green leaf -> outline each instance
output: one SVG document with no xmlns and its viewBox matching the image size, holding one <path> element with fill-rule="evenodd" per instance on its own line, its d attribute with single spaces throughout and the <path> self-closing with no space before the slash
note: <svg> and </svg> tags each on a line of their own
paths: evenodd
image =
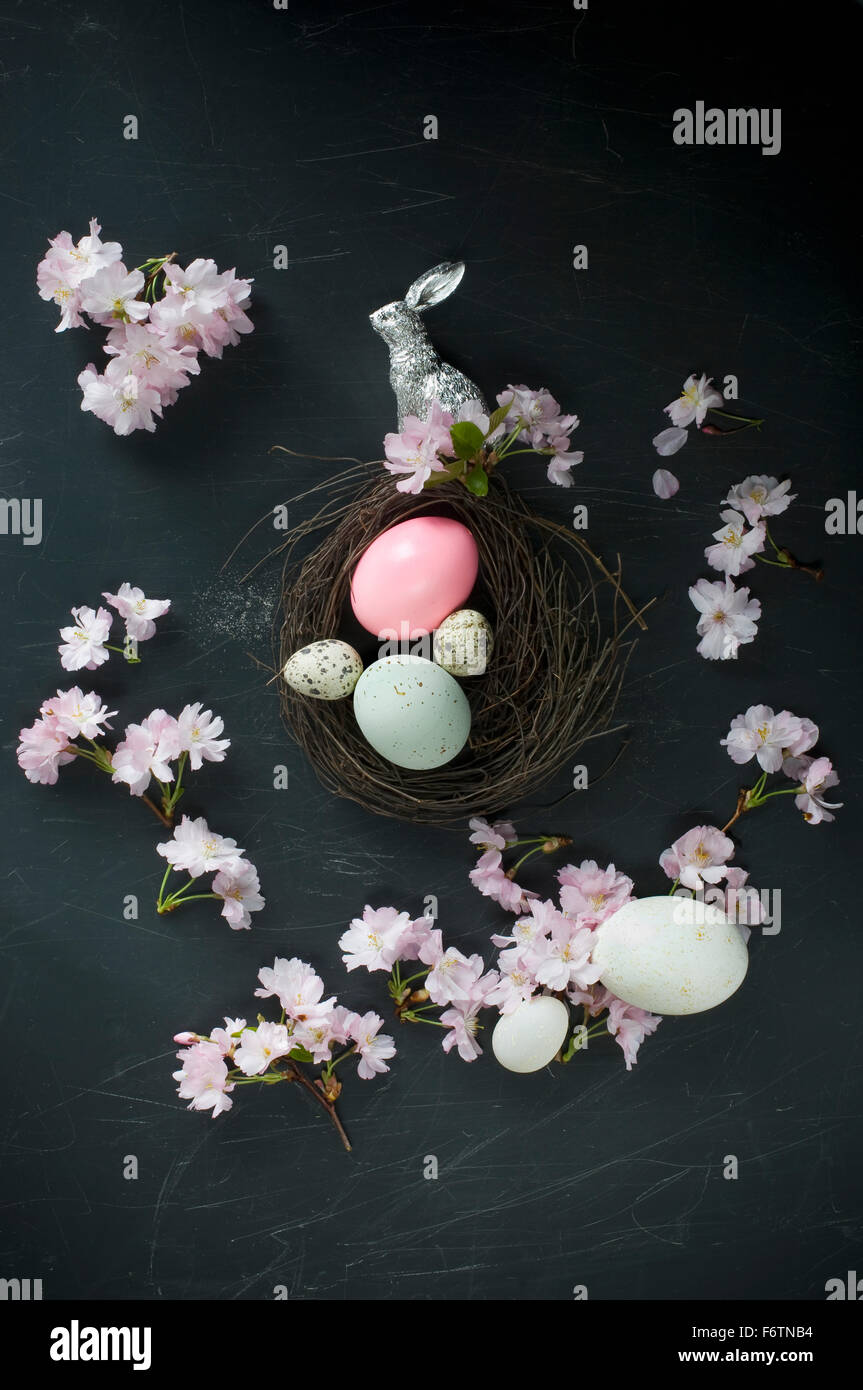
<svg viewBox="0 0 863 1390">
<path fill-rule="evenodd" d="M 427 489 L 450 482 L 461 477 L 465 470 L 465 463 L 461 459 L 446 463 L 445 471 L 432 473 L 423 486 Z"/>
<path fill-rule="evenodd" d="M 481 448 L 485 437 L 475 423 L 468 421 L 454 423 L 450 429 L 454 450 L 458 458 L 469 460 L 476 455 Z"/>
<path fill-rule="evenodd" d="M 489 482 L 488 475 L 482 467 L 477 464 L 466 476 L 464 480 L 467 488 L 474 495 L 480 497 L 487 495 L 489 487 Z"/>
<path fill-rule="evenodd" d="M 293 1060 L 305 1063 L 311 1063 L 313 1059 L 312 1053 L 301 1045 L 298 1045 L 289 1052 L 288 1056 Z"/>
<path fill-rule="evenodd" d="M 489 417 L 489 433 L 493 432 L 504 420 L 510 408 L 510 402 L 498 407 Z"/>
</svg>

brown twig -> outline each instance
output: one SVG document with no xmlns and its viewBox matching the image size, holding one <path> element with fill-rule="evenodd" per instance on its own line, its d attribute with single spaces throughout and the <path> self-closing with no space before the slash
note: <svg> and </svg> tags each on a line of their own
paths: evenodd
<svg viewBox="0 0 863 1390">
<path fill-rule="evenodd" d="M 738 820 L 747 809 L 749 793 L 749 789 L 744 788 L 739 791 L 735 813 L 722 829 L 722 833 L 726 833 L 731 826 Z"/>
<path fill-rule="evenodd" d="M 302 1071 L 296 1061 L 290 1060 L 288 1069 L 285 1074 L 287 1078 L 298 1081 L 326 1111 L 339 1136 L 346 1151 L 350 1152 L 352 1147 L 333 1103 L 327 1100 L 323 1093 Z"/>
<path fill-rule="evenodd" d="M 164 813 L 148 795 L 144 794 L 141 799 L 148 807 L 168 829 L 173 829 L 174 825 L 173 816 L 169 816 Z"/>
<path fill-rule="evenodd" d="M 787 549 L 783 548 L 777 552 L 780 561 L 788 567 L 809 574 L 814 578 L 816 582 L 821 582 L 824 578 L 824 571 L 820 566 L 808 565 L 801 562 Z"/>
</svg>

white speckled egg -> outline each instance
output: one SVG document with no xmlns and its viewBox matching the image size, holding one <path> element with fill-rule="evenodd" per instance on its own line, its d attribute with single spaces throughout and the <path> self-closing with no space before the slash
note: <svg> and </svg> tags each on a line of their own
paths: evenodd
<svg viewBox="0 0 863 1390">
<path fill-rule="evenodd" d="M 748 951 L 739 927 L 719 908 L 693 898 L 669 895 L 630 901 L 599 927 L 591 959 L 601 968 L 601 982 L 617 996 L 638 1007 L 663 1015 L 687 1015 L 711 1009 L 729 998 L 741 984 L 748 969 Z"/>
<path fill-rule="evenodd" d="M 346 643 L 336 639 L 326 639 L 313 642 L 295 652 L 286 663 L 283 672 L 284 679 L 291 688 L 301 694 L 312 698 L 331 701 L 347 697 L 352 693 L 363 671 L 362 660 L 356 650 Z"/>
<path fill-rule="evenodd" d="M 519 1073 L 529 1073 L 539 1070 L 552 1061 L 564 1043 L 569 1027 L 569 1011 L 562 1001 L 550 995 L 539 995 L 522 1002 L 512 1013 L 501 1016 L 492 1033 L 492 1048 L 497 1061 L 508 1070 Z"/>
<path fill-rule="evenodd" d="M 355 688 L 353 706 L 359 729 L 375 750 L 397 766 L 414 769 L 431 769 L 447 763 L 459 753 L 468 738 L 471 722 L 470 707 L 462 689 L 450 675 L 434 662 L 413 655 L 393 655 L 378 660 L 364 670 Z"/>
<path fill-rule="evenodd" d="M 443 621 L 435 632 L 433 649 L 435 661 L 453 676 L 464 677 L 483 675 L 493 647 L 493 632 L 488 620 L 480 612 L 470 609 L 461 609 L 452 613 Z"/>
</svg>

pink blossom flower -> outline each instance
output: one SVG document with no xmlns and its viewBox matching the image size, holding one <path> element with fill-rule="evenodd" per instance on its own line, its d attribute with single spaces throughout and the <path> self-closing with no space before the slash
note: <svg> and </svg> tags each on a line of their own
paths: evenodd
<svg viewBox="0 0 863 1390">
<path fill-rule="evenodd" d="M 758 890 L 748 884 L 749 873 L 741 868 L 728 865 L 726 871 L 726 879 L 723 910 L 730 919 L 736 921 L 746 942 L 749 938 L 751 926 L 761 923 L 764 917 L 764 908 Z"/>
<path fill-rule="evenodd" d="M 289 1053 L 294 1045 L 284 1024 L 261 1022 L 254 1028 L 243 1029 L 239 1043 L 234 1052 L 234 1063 L 247 1075 L 259 1075 L 267 1071 L 272 1061 Z"/>
<path fill-rule="evenodd" d="M 150 322 L 154 331 L 178 350 L 204 351 L 207 356 L 221 358 L 224 347 L 237 339 L 222 310 L 207 314 L 189 304 L 183 295 L 169 289 L 168 293 L 151 307 Z"/>
<path fill-rule="evenodd" d="M 468 958 L 455 947 L 449 947 L 440 955 L 435 951 L 432 967 L 424 982 L 424 986 L 435 1005 L 444 1006 L 453 1003 L 459 1004 L 470 1000 L 472 988 L 483 969 L 482 957 L 476 955 Z M 424 947 L 420 949 L 420 959 L 425 961 Z"/>
<path fill-rule="evenodd" d="M 421 949 L 429 943 L 433 930 L 433 918 L 423 915 L 411 921 L 398 941 L 396 960 L 417 960 Z"/>
<path fill-rule="evenodd" d="M 163 397 L 189 385 L 189 373 L 196 375 L 200 373 L 200 365 L 197 359 L 197 350 L 194 346 L 175 340 L 173 334 L 159 334 L 151 324 L 130 323 L 119 325 L 109 332 L 104 351 L 119 362 L 124 377 L 130 373 L 138 377 Z"/>
<path fill-rule="evenodd" d="M 715 389 L 711 389 L 713 379 L 702 375 L 699 379 L 692 373 L 684 384 L 681 396 L 664 408 L 674 426 L 685 427 L 693 423 L 700 427 L 706 416 L 708 409 L 722 407 L 723 397 Z"/>
<path fill-rule="evenodd" d="M 333 1021 L 334 1012 L 305 1022 L 295 1024 L 291 1035 L 292 1047 L 304 1047 L 311 1055 L 312 1061 L 318 1065 L 331 1059 L 333 1046 L 336 1040 L 333 1034 Z"/>
<path fill-rule="evenodd" d="M 496 850 L 489 850 L 478 860 L 474 869 L 469 872 L 469 879 L 482 895 L 488 897 L 497 902 L 508 911 L 520 911 L 524 900 L 534 895 L 529 893 L 508 877 L 501 867 L 501 853 Z"/>
<path fill-rule="evenodd" d="M 661 500 L 668 500 L 678 492 L 680 484 L 676 476 L 667 469 L 660 468 L 653 473 L 652 483 L 654 492 Z"/>
<path fill-rule="evenodd" d="M 53 717 L 57 727 L 69 740 L 81 736 L 92 740 L 98 738 L 111 726 L 107 721 L 118 712 L 109 711 L 96 693 L 90 691 L 86 696 L 79 687 L 75 686 L 67 691 L 57 691 L 56 695 L 44 702 L 40 708 L 40 714 L 46 718 Z"/>
<path fill-rule="evenodd" d="M 246 1020 L 242 1018 L 233 1018 L 225 1016 L 225 1028 L 215 1027 L 211 1032 L 209 1040 L 218 1046 L 223 1056 L 232 1057 L 242 1031 L 246 1028 Z M 193 1041 L 197 1035 L 190 1034 L 177 1034 L 173 1040 L 178 1042 Z"/>
<path fill-rule="evenodd" d="M 275 957 L 273 967 L 264 967 L 257 973 L 263 987 L 255 991 L 255 996 L 264 998 L 276 996 L 288 1017 L 296 1021 L 304 1021 L 330 1013 L 335 1005 L 335 996 L 323 1000 L 324 983 L 310 965 L 295 957 L 289 958 Z"/>
<path fill-rule="evenodd" d="M 482 434 L 490 442 L 494 442 L 504 434 L 504 426 L 502 422 L 493 431 L 489 432 L 490 419 L 479 400 L 471 400 L 462 403 L 457 409 L 455 418 L 459 422 L 467 421 L 476 424 Z"/>
<path fill-rule="evenodd" d="M 736 659 L 740 645 L 751 643 L 757 635 L 757 622 L 761 615 L 760 600 L 750 598 L 749 588 L 736 590 L 730 576 L 723 581 L 711 582 L 701 578 L 689 590 L 690 599 L 701 615 L 697 624 L 697 630 L 702 639 L 697 648 L 698 653 L 710 660 Z"/>
<path fill-rule="evenodd" d="M 726 876 L 726 865 L 733 855 L 734 849 L 733 841 L 715 826 L 702 825 L 694 827 L 676 840 L 660 855 L 659 862 L 666 875 L 693 890 L 701 889 L 705 883 L 716 884 Z"/>
<path fill-rule="evenodd" d="M 119 261 L 122 256 L 122 245 L 118 242 L 101 242 L 101 226 L 96 218 L 89 221 L 89 233 L 80 238 L 75 248 L 69 253 L 76 265 L 80 283 L 90 278 L 97 272 Z"/>
<path fill-rule="evenodd" d="M 222 871 L 233 875 L 241 869 L 241 861 L 244 851 L 238 848 L 234 839 L 221 836 L 210 830 L 205 819 L 201 817 L 195 819 L 184 815 L 179 826 L 175 827 L 172 839 L 157 845 L 157 852 L 164 857 L 175 870 L 186 871 L 192 879 L 207 873 Z"/>
<path fill-rule="evenodd" d="M 148 317 L 149 305 L 136 297 L 145 286 L 145 277 L 142 271 L 134 269 L 130 272 L 121 261 L 117 260 L 97 271 L 86 279 L 81 289 L 81 305 L 85 312 L 101 324 L 140 322 Z"/>
<path fill-rule="evenodd" d="M 172 781 L 175 775 L 170 763 L 179 756 L 179 733 L 176 720 L 161 709 L 155 709 L 139 724 L 131 724 L 125 729 L 123 738 L 112 756 L 113 782 L 127 784 L 132 795 L 141 796 L 146 792 L 152 776 L 162 783 Z M 189 819 L 184 816 L 183 824 Z M 188 822 L 192 826 L 198 822 Z"/>
<path fill-rule="evenodd" d="M 99 419 L 111 425 L 118 436 L 125 436 L 140 428 L 152 433 L 157 426 L 153 416 L 162 417 L 162 402 L 158 393 L 133 373 L 126 373 L 122 360 L 118 358 L 109 362 L 102 376 L 91 363 L 79 375 L 77 380 L 83 394 L 80 410 L 93 413 Z"/>
<path fill-rule="evenodd" d="M 57 783 L 59 767 L 74 760 L 75 753 L 69 749 L 69 737 L 59 726 L 58 721 L 52 716 L 42 719 L 37 719 L 31 727 L 20 730 L 17 752 L 17 761 L 29 781 L 35 784 L 52 785 Z"/>
<path fill-rule="evenodd" d="M 248 929 L 251 925 L 251 913 L 261 910 L 266 904 L 260 893 L 260 884 L 256 867 L 244 859 L 236 870 L 220 870 L 214 878 L 212 888 L 214 893 L 223 899 L 224 903 L 221 915 L 225 918 L 232 930 Z"/>
<path fill-rule="evenodd" d="M 81 292 L 70 266 L 49 253 L 37 268 L 37 284 L 39 297 L 46 301 L 53 301 L 61 309 L 61 317 L 54 331 L 58 333 L 71 328 L 87 326 L 81 315 Z"/>
<path fill-rule="evenodd" d="M 362 1079 L 371 1079 L 376 1074 L 385 1073 L 391 1069 L 385 1063 L 397 1053 L 392 1037 L 379 1033 L 384 1020 L 375 1013 L 371 1011 L 363 1015 L 353 1013 L 349 1019 L 349 1035 L 356 1045 L 356 1051 L 360 1059 L 357 1070 L 358 1076 Z"/>
<path fill-rule="evenodd" d="M 580 424 L 576 415 L 562 416 L 558 403 L 544 387 L 536 391 L 524 385 L 508 385 L 505 391 L 497 395 L 498 406 L 507 404 L 509 408 L 504 423 L 509 431 L 513 430 L 520 417 L 528 423 L 517 437 L 536 449 L 570 434 Z"/>
<path fill-rule="evenodd" d="M 392 474 L 406 474 L 396 485 L 398 491 L 418 495 L 433 472 L 445 472 L 445 466 L 438 458 L 439 452 L 452 455 L 452 442 L 450 431 L 454 417 L 435 400 L 432 404 L 425 422 L 412 415 L 406 416 L 401 434 L 389 433 L 384 438 L 385 466 Z"/>
<path fill-rule="evenodd" d="M 113 620 L 112 615 L 105 609 L 100 607 L 97 612 L 86 606 L 70 609 L 76 624 L 59 629 L 63 642 L 58 648 L 63 668 L 70 671 L 83 669 L 94 670 L 109 659 L 109 653 L 105 645 Z"/>
<path fill-rule="evenodd" d="M 514 958 L 522 962 L 529 960 L 534 943 L 549 931 L 552 923 L 556 920 L 557 910 L 550 900 L 541 901 L 534 895 L 533 899 L 526 904 L 526 911 L 530 914 L 521 917 L 514 925 L 510 935 L 493 934 L 491 940 L 498 947 L 511 947 Z"/>
<path fill-rule="evenodd" d="M 554 991 L 563 991 L 572 988 L 580 991 L 599 980 L 600 967 L 593 965 L 590 958 L 595 938 L 590 929 L 565 916 L 548 903 L 545 907 L 544 934 L 536 938 L 528 958 L 538 983 Z"/>
<path fill-rule="evenodd" d="M 638 1050 L 645 1037 L 654 1033 L 661 1022 L 662 1018 L 625 1002 L 604 989 L 597 992 L 594 1006 L 590 1009 L 593 1016 L 607 1008 L 609 1012 L 607 1024 L 608 1030 L 615 1038 L 623 1052 L 628 1072 L 636 1062 Z"/>
<path fill-rule="evenodd" d="M 196 308 L 203 316 L 208 316 L 228 303 L 227 286 L 213 259 L 196 258 L 185 269 L 174 262 L 167 262 L 164 267 L 165 280 L 172 290 L 178 294 L 188 306 Z"/>
<path fill-rule="evenodd" d="M 818 726 L 806 717 L 797 718 L 798 731 L 795 738 L 788 746 L 785 751 L 788 756 L 797 757 L 813 748 L 818 740 L 819 734 Z"/>
<path fill-rule="evenodd" d="M 173 1078 L 179 1082 L 178 1094 L 183 1099 L 189 1100 L 189 1109 L 200 1110 L 212 1109 L 214 1118 L 221 1113 L 230 1109 L 233 1103 L 227 1093 L 234 1089 L 233 1083 L 228 1083 L 228 1069 L 220 1049 L 216 1044 L 203 1040 L 178 1053 L 177 1057 L 183 1064 L 182 1069 L 173 1073 Z"/>
<path fill-rule="evenodd" d="M 653 438 L 652 443 L 661 457 L 668 457 L 673 455 L 681 449 L 688 441 L 688 430 L 680 427 L 676 426 L 664 429 Z M 661 473 L 665 470 L 657 470 Z M 657 474 L 653 474 L 655 479 Z"/>
<path fill-rule="evenodd" d="M 487 1003 L 497 1007 L 503 1016 L 513 1012 L 534 993 L 537 987 L 536 978 L 520 958 L 520 951 L 515 950 L 502 952 L 497 961 L 499 972 L 497 984 L 488 997 Z"/>
<path fill-rule="evenodd" d="M 550 459 L 547 470 L 548 480 L 553 484 L 566 487 L 572 486 L 572 479 L 570 475 L 571 468 L 581 463 L 585 457 L 583 451 L 569 451 L 569 438 L 565 436 L 552 439 L 549 445 L 555 449 L 554 456 Z"/>
<path fill-rule="evenodd" d="M 223 319 L 227 327 L 227 345 L 238 345 L 241 336 L 253 332 L 254 326 L 246 312 L 250 304 L 250 292 L 252 279 L 237 279 L 235 269 L 233 268 L 222 273 L 221 279 L 227 290 L 227 302 L 215 311 L 217 316 Z M 221 348 L 211 355 L 221 357 Z"/>
<path fill-rule="evenodd" d="M 220 358 L 225 345 L 238 343 L 240 335 L 253 331 L 253 324 L 245 312 L 250 302 L 250 280 L 237 280 L 234 269 L 219 273 L 213 260 L 198 258 L 185 269 L 173 263 L 165 265 L 166 295 L 151 308 L 150 319 L 156 331 L 170 338 L 175 346 L 180 344 L 201 349 L 209 356 Z"/>
<path fill-rule="evenodd" d="M 571 917 L 579 917 L 584 924 L 594 926 L 610 917 L 632 897 L 633 881 L 625 875 L 617 871 L 613 863 L 601 870 L 595 860 L 585 860 L 577 867 L 571 863 L 562 867 L 557 875 L 561 888 L 560 900 L 563 911 Z"/>
<path fill-rule="evenodd" d="M 449 1053 L 455 1045 L 463 1061 L 471 1062 L 481 1055 L 482 1050 L 476 1039 L 476 1033 L 479 1026 L 478 1019 L 478 1007 L 471 1005 L 466 1012 L 457 1007 L 453 1007 L 442 1013 L 439 1021 L 448 1029 L 442 1042 L 443 1051 Z"/>
<path fill-rule="evenodd" d="M 754 525 L 763 518 L 779 514 L 785 511 L 797 495 L 789 494 L 790 480 L 780 483 L 776 478 L 766 475 L 751 475 L 731 488 L 725 500 L 730 505 L 743 513 L 750 525 Z"/>
<path fill-rule="evenodd" d="M 102 596 L 116 610 L 125 621 L 127 636 L 138 641 L 149 640 L 155 635 L 156 627 L 154 620 L 167 612 L 172 604 L 170 600 L 147 599 L 141 589 L 123 581 L 115 595 L 104 591 Z"/>
<path fill-rule="evenodd" d="M 828 788 L 838 785 L 839 779 L 829 758 L 821 757 L 813 760 L 807 756 L 787 759 L 782 768 L 793 781 L 800 781 L 801 794 L 795 797 L 795 806 L 803 812 L 804 818 L 809 824 L 816 825 L 822 822 L 831 822 L 836 820 L 831 811 L 842 807 L 843 803 L 833 803 L 825 800 L 823 794 Z"/>
<path fill-rule="evenodd" d="M 393 907 L 372 908 L 368 903 L 364 908 L 362 917 L 352 919 L 350 926 L 342 935 L 338 944 L 343 953 L 342 959 L 348 971 L 363 967 L 370 971 L 389 971 L 400 956 L 400 948 L 403 940 L 412 925 L 408 912 L 399 912 Z"/>
<path fill-rule="evenodd" d="M 515 827 L 509 821 L 500 821 L 490 824 L 482 818 L 474 817 L 469 820 L 469 827 L 473 833 L 469 837 L 470 842 L 477 845 L 485 850 L 494 849 L 502 851 L 516 842 L 518 837 Z"/>
<path fill-rule="evenodd" d="M 55 331 L 59 332 L 71 327 L 86 326 L 80 316 L 81 300 L 80 287 L 83 281 L 120 258 L 123 250 L 119 243 L 102 243 L 99 235 L 101 228 L 93 218 L 90 222 L 90 233 L 74 244 L 69 233 L 64 231 L 49 240 L 49 249 L 37 268 L 37 284 L 40 297 L 44 300 L 54 300 L 62 310 L 61 320 Z"/>
<path fill-rule="evenodd" d="M 747 531 L 743 515 L 729 508 L 720 514 L 725 525 L 713 533 L 716 544 L 705 549 L 705 556 L 711 567 L 732 576 L 736 576 L 754 567 L 755 563 L 751 556 L 764 550 L 765 529 L 760 522 Z"/>
<path fill-rule="evenodd" d="M 720 741 L 735 764 L 743 765 L 755 757 L 763 770 L 770 773 L 776 772 L 782 767 L 783 759 L 802 745 L 812 747 L 818 736 L 818 728 L 807 721 L 804 729 L 802 721 L 785 709 L 777 715 L 767 705 L 755 705 L 733 719 L 728 735 Z"/>
<path fill-rule="evenodd" d="M 184 706 L 177 720 L 180 750 L 188 752 L 190 767 L 194 770 L 199 770 L 204 760 L 219 762 L 225 759 L 225 750 L 230 747 L 230 740 L 217 737 L 224 731 L 224 723 L 220 716 L 213 716 L 212 711 L 203 709 L 202 703 Z"/>
</svg>

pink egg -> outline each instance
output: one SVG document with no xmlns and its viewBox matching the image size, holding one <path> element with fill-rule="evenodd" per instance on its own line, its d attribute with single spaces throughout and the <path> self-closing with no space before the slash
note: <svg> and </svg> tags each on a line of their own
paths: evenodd
<svg viewBox="0 0 863 1390">
<path fill-rule="evenodd" d="M 451 613 L 462 605 L 474 586 L 478 569 L 478 551 L 472 532 L 460 522 L 439 516 L 419 516 L 398 524 L 377 537 L 362 555 L 353 574 L 351 586 L 351 603 L 358 622 L 375 635 L 404 640 L 432 631 Z"/>
</svg>

